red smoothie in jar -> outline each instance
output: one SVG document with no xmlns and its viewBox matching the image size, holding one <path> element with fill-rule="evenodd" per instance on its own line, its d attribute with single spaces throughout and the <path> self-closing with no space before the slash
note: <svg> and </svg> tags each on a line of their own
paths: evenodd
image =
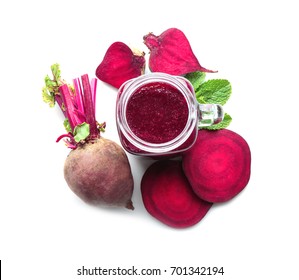
<svg viewBox="0 0 299 280">
<path fill-rule="evenodd" d="M 137 155 L 154 157 L 175 156 L 191 147 L 195 140 L 197 135 L 198 113 L 198 104 L 196 100 L 192 85 L 186 79 L 162 73 L 152 73 L 150 74 L 141 76 L 135 79 L 130 80 L 122 85 L 119 90 L 116 107 L 116 119 L 119 136 L 122 145 L 127 152 Z"/>
<path fill-rule="evenodd" d="M 139 138 L 147 142 L 158 144 L 168 142 L 174 139 L 182 132 L 186 125 L 189 114 L 188 107 L 185 98 L 179 90 L 171 85 L 164 83 L 154 82 L 143 86 L 135 91 L 128 100 L 126 112 L 126 117 L 128 125 L 133 133 Z"/>
</svg>

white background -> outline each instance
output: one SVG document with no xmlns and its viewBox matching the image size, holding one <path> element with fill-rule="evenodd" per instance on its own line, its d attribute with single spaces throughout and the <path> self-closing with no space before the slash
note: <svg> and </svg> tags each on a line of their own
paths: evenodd
<svg viewBox="0 0 299 280">
<path fill-rule="evenodd" d="M 0 102 L 1 126 L 0 247 L 0 258 L 2 262 L 2 276 L 4 280 L 27 279 L 34 280 L 73 279 L 128 279 L 130 277 L 76 276 L 79 267 L 128 268 L 134 265 L 138 268 L 158 268 L 169 271 L 162 276 L 134 277 L 140 279 L 182 279 L 178 276 L 170 276 L 170 266 L 224 266 L 224 275 L 205 277 L 211 279 L 245 280 L 250 279 L 298 279 L 298 235 L 299 191 L 298 105 L 298 17 L 296 1 L 231 1 L 160 1 L 114 1 L 62 1 L 12 1 L 0 3 Z M 120 40 L 149 54 L 142 37 L 151 31 L 158 35 L 170 27 L 177 27 L 186 34 L 199 61 L 205 67 L 220 71 L 212 77 L 227 78 L 233 85 L 233 94 L 224 109 L 234 118 L 230 128 L 244 137 L 250 145 L 252 154 L 252 176 L 247 188 L 232 201 L 214 207 L 200 223 L 191 228 L 183 230 L 172 229 L 158 222 L 147 213 L 142 204 L 139 185 L 143 172 L 150 162 L 129 156 L 135 181 L 134 212 L 124 209 L 99 209 L 85 204 L 70 191 L 63 178 L 63 163 L 69 151 L 62 143 L 55 143 L 56 138 L 64 132 L 61 115 L 42 102 L 41 93 L 44 76 L 50 73 L 50 65 L 57 62 L 61 65 L 63 77 L 69 80 L 87 72 L 91 78 L 111 43 Z M 114 116 L 116 91 L 99 81 L 97 101 L 97 121 L 107 121 L 106 137 L 118 142 Z M 206 279 L 196 276 L 183 276 L 184 279 Z"/>
</svg>

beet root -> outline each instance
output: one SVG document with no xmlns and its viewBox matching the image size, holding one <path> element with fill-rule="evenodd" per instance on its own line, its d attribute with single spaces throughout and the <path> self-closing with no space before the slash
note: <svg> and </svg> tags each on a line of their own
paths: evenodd
<svg viewBox="0 0 299 280">
<path fill-rule="evenodd" d="M 215 131 L 200 130 L 196 141 L 193 147 L 184 154 L 183 159 L 183 170 L 191 185 L 195 193 L 204 200 L 211 202 L 224 202 L 230 200 L 242 191 L 249 182 L 251 169 L 251 153 L 248 143 L 238 134 L 227 129 L 223 129 Z"/>
<path fill-rule="evenodd" d="M 134 208 L 131 199 L 133 191 L 133 179 L 129 162 L 125 153 L 121 147 L 116 143 L 110 140 L 101 137 L 98 139 L 87 143 L 70 152 L 65 162 L 64 171 L 64 176 L 67 183 L 71 190 L 84 201 L 90 204 L 105 206 L 122 206 L 133 210 Z"/>
<path fill-rule="evenodd" d="M 98 66 L 96 70 L 96 75 L 100 80 L 109 84 L 118 89 L 125 81 L 138 77 L 144 73 L 145 66 L 145 62 L 144 53 L 135 53 L 125 44 L 121 42 L 114 42 L 108 49 L 102 61 Z"/>
<path fill-rule="evenodd" d="M 176 28 L 170 28 L 163 32 L 161 35 L 157 36 L 152 33 L 147 34 L 143 37 L 145 45 L 149 48 L 150 52 L 149 61 L 149 67 L 152 72 L 162 72 L 173 75 L 184 75 L 188 73 L 197 71 L 206 72 L 214 72 L 216 71 L 209 70 L 201 66 L 198 60 L 194 54 L 192 50 L 189 42 L 187 38 L 184 33 L 180 30 Z"/>
<path fill-rule="evenodd" d="M 147 211 L 155 218 L 161 222 L 171 227 L 178 228 L 184 228 L 192 226 L 199 222 L 206 214 L 213 204 L 199 198 L 193 191 L 188 181 L 183 172 L 181 162 L 172 160 L 162 160 L 154 163 L 146 170 L 141 182 L 141 192 L 144 205 Z"/>
</svg>

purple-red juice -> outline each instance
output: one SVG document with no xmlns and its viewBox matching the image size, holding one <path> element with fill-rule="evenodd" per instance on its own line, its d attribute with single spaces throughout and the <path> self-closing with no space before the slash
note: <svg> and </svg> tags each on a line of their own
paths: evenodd
<svg viewBox="0 0 299 280">
<path fill-rule="evenodd" d="M 186 125 L 189 113 L 187 103 L 182 93 L 177 89 L 169 84 L 158 82 L 152 82 L 139 88 L 133 93 L 128 101 L 126 112 L 126 117 L 128 125 L 133 133 L 139 138 L 147 142 L 160 144 L 170 141 L 177 137 L 182 132 Z"/>
</svg>

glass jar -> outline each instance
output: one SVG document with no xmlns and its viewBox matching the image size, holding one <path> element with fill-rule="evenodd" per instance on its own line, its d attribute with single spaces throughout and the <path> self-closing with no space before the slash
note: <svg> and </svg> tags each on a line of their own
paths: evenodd
<svg viewBox="0 0 299 280">
<path fill-rule="evenodd" d="M 216 104 L 199 104 L 196 99 L 192 84 L 185 78 L 178 76 L 173 76 L 168 74 L 155 72 L 155 73 L 146 74 L 130 80 L 126 82 L 119 88 L 116 106 L 116 117 L 117 127 L 121 143 L 125 150 L 130 153 L 135 155 L 155 157 L 166 156 L 176 156 L 190 148 L 195 142 L 197 135 L 198 127 L 211 125 L 220 122 L 223 118 L 223 110 L 221 106 Z"/>
</svg>

